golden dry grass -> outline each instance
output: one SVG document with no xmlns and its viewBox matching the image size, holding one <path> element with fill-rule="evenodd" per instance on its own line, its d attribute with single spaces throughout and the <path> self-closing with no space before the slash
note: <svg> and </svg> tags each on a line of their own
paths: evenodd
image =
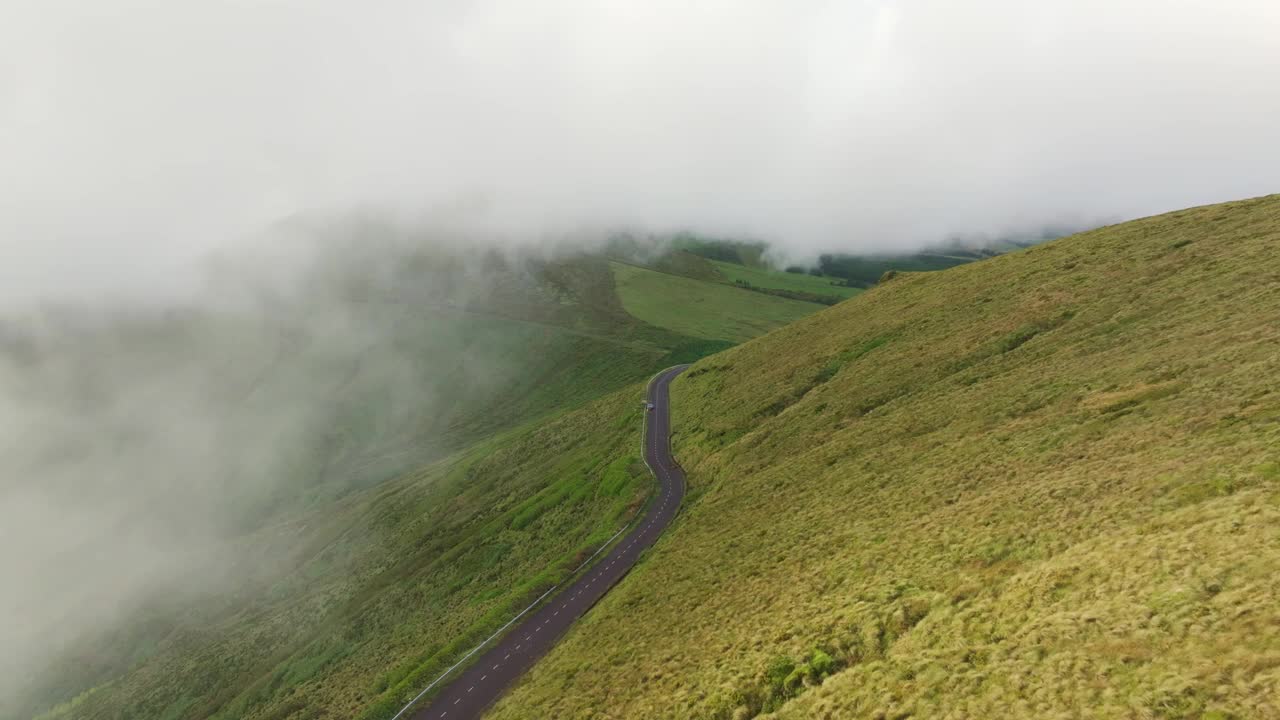
<svg viewBox="0 0 1280 720">
<path fill-rule="evenodd" d="M 1280 718 L 1280 195 L 1174 213 L 1101 229 L 941 273 L 901 275 L 870 292 L 696 364 L 673 388 L 677 456 L 688 470 L 691 493 L 685 512 L 652 554 L 490 713 L 493 718 L 1070 718 Z"/>
</svg>

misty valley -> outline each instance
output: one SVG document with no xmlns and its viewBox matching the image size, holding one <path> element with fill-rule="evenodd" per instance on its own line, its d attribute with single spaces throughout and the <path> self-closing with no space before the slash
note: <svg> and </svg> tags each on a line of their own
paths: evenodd
<svg viewBox="0 0 1280 720">
<path fill-rule="evenodd" d="M 1280 102 L 1280 4 L 1270 0 L 735 2 L 539 2 L 6 0 L 0 17 L 0 720 L 892 720 L 921 719 L 1280 720 Z"/>
</svg>

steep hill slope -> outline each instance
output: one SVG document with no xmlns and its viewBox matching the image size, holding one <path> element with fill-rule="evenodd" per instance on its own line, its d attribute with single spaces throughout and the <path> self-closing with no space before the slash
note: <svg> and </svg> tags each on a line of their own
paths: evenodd
<svg viewBox="0 0 1280 720">
<path fill-rule="evenodd" d="M 939 273 L 904 274 L 848 301 L 697 364 L 673 386 L 676 454 L 688 472 L 692 500 L 653 556 L 595 610 L 492 714 L 495 718 L 1109 717 L 1113 718 L 1280 717 L 1280 312 L 1280 195 L 1189 210 L 1108 227 Z"/>
</svg>

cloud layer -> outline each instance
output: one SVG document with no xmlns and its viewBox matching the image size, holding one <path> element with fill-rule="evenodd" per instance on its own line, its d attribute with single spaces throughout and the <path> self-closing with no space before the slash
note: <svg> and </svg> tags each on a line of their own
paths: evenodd
<svg viewBox="0 0 1280 720">
<path fill-rule="evenodd" d="M 149 0 L 10 0 L 0 15 L 0 280 L 8 295 L 162 283 L 173 267 L 295 212 L 371 206 L 402 214 L 450 209 L 517 236 L 624 225 L 753 233 L 802 251 L 915 246 L 952 233 L 998 232 L 1052 222 L 1128 217 L 1192 204 L 1276 191 L 1280 186 L 1280 143 L 1277 139 L 1280 7 L 1266 0 L 1156 2 L 872 0 L 857 2 L 439 2 L 316 0 L 157 2 Z"/>
</svg>

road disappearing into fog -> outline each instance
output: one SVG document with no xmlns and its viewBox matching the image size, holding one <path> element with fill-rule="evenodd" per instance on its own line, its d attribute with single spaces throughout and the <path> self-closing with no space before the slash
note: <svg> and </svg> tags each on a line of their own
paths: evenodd
<svg viewBox="0 0 1280 720">
<path fill-rule="evenodd" d="M 647 390 L 647 400 L 654 405 L 647 413 L 643 443 L 644 460 L 658 480 L 659 490 L 642 515 L 629 526 L 629 532 L 584 574 L 552 596 L 546 604 L 526 616 L 457 677 L 447 683 L 427 706 L 412 712 L 403 711 L 396 717 L 417 720 L 463 720 L 477 718 L 561 638 L 578 618 L 584 614 L 632 568 L 643 551 L 655 542 L 674 517 L 685 493 L 685 476 L 670 453 L 669 384 L 689 365 L 681 365 L 664 370 L 652 379 Z"/>
</svg>

